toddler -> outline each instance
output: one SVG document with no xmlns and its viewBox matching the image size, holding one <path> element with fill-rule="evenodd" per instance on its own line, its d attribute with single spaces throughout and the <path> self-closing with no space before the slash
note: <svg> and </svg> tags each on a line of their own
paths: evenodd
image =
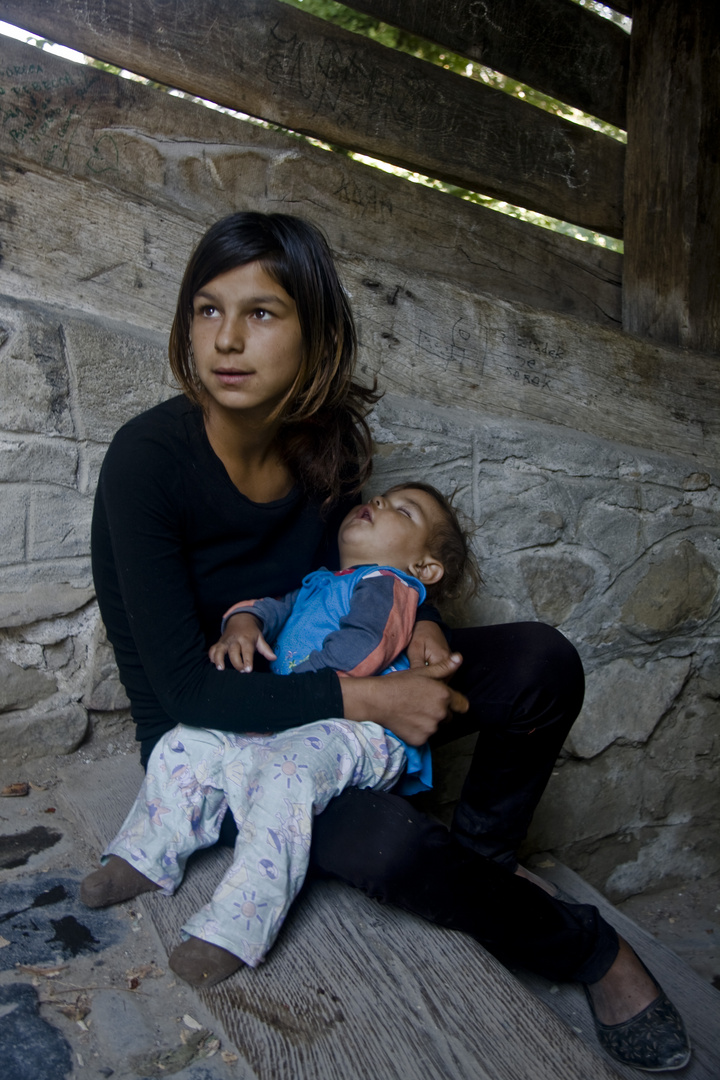
<svg viewBox="0 0 720 1080">
<path fill-rule="evenodd" d="M 184 941 L 170 954 L 170 968 L 193 985 L 214 985 L 244 963 L 256 967 L 268 953 L 307 872 L 313 817 L 349 785 L 385 790 L 397 784 L 402 795 L 429 788 L 431 781 L 430 749 L 409 746 L 376 723 L 329 719 L 269 735 L 237 734 L 179 725 L 160 739 L 150 757 L 144 784 L 122 828 L 103 854 L 104 865 L 82 882 L 81 899 L 90 907 L 103 907 L 157 888 L 170 896 L 180 884 L 189 854 L 215 843 L 228 807 L 239 829 L 233 861 L 209 903 L 183 926 Z M 343 677 L 383 674 L 410 666 L 404 652 L 412 635 L 418 604 L 451 596 L 473 566 L 467 539 L 448 500 L 428 484 L 400 485 L 349 512 L 337 533 L 341 568 L 337 573 L 322 569 L 307 575 L 300 588 L 282 598 L 243 601 L 230 608 L 223 620 L 222 637 L 208 652 L 213 663 L 222 670 L 227 658 L 238 671 L 251 672 L 256 651 L 270 661 L 274 672 L 286 674 L 332 667 Z"/>
</svg>

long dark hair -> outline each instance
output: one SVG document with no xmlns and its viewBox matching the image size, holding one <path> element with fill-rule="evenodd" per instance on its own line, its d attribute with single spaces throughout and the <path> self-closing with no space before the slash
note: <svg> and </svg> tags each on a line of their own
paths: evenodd
<svg viewBox="0 0 720 1080">
<path fill-rule="evenodd" d="M 375 389 L 361 386 L 353 380 L 357 343 L 354 318 L 325 237 L 310 223 L 290 215 L 246 212 L 231 215 L 215 223 L 200 240 L 190 258 L 182 281 L 169 341 L 169 364 L 184 393 L 196 404 L 204 408 L 205 393 L 194 366 L 190 342 L 194 295 L 211 280 L 237 267 L 256 261 L 295 301 L 302 334 L 303 354 L 297 377 L 272 417 L 280 420 L 280 449 L 290 470 L 310 494 L 320 496 L 327 506 L 342 494 L 358 491 L 370 475 L 372 442 L 365 416 L 379 396 Z"/>
</svg>

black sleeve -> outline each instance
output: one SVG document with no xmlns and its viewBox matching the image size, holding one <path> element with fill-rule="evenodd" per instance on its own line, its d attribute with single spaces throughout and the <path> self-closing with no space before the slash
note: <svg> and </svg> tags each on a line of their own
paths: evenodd
<svg viewBox="0 0 720 1080">
<path fill-rule="evenodd" d="M 141 438 L 121 431 L 108 451 L 100 476 L 93 527 L 93 567 L 100 607 L 138 726 L 138 737 L 145 743 L 176 723 L 221 729 L 231 732 L 276 731 L 308 721 L 342 715 L 342 696 L 336 672 L 326 671 L 289 677 L 265 673 L 242 674 L 231 668 L 219 673 L 209 661 L 189 577 L 182 532 L 183 476 L 170 446 L 146 436 Z"/>
<path fill-rule="evenodd" d="M 431 603 L 425 602 L 418 607 L 416 618 L 416 622 L 425 621 L 429 621 L 437 623 L 446 634 L 447 628 L 439 612 Z"/>
</svg>

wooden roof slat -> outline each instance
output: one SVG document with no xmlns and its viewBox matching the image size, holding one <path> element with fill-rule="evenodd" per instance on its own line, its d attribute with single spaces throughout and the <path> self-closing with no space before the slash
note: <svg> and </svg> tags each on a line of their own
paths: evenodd
<svg viewBox="0 0 720 1080">
<path fill-rule="evenodd" d="M 29 175 L 37 168 L 58 173 L 56 182 L 45 187 L 43 211 L 47 220 L 67 217 L 56 202 L 65 187 L 70 227 L 76 188 L 66 182 L 73 177 L 134 200 L 151 200 L 159 212 L 181 214 L 200 227 L 238 209 L 289 209 L 321 224 L 335 250 L 376 257 L 443 278 L 465 288 L 615 326 L 619 325 L 622 255 L 510 217 L 370 167 L 341 154 L 331 154 L 304 141 L 245 122 L 143 84 L 74 63 L 9 38 L 3 42 L 0 100 L 12 100 L 15 120 L 0 126 L 0 157 L 22 169 L 26 184 L 4 183 L 6 198 L 12 187 L 13 221 L 3 232 L 4 255 L 31 278 L 38 245 L 21 236 L 26 203 L 30 230 L 38 215 L 37 195 Z M 152 288 L 133 289 L 136 304 L 149 304 Z M 77 250 L 78 273 L 88 273 L 87 255 Z M 167 269 L 165 259 L 155 261 L 155 276 Z M 39 94 L 31 85 L 39 80 L 48 87 Z M 76 288 L 70 271 L 62 284 Z"/>
<path fill-rule="evenodd" d="M 629 54 L 629 36 L 618 26 L 569 0 L 498 0 L 490 6 L 469 0 L 455 0 L 451 3 L 430 3 L 424 0 L 350 0 L 352 8 L 436 43 L 624 129 L 626 122 L 626 100 Z"/>
<path fill-rule="evenodd" d="M 129 5 L 123 0 L 108 0 L 96 5 L 74 0 L 1 0 L 0 18 L 89 54 L 218 103 L 440 179 L 615 236 L 621 235 L 624 147 L 612 139 L 543 112 L 505 94 L 340 29 L 274 0 L 198 0 L 172 5 L 172 20 L 165 0 Z"/>
</svg>

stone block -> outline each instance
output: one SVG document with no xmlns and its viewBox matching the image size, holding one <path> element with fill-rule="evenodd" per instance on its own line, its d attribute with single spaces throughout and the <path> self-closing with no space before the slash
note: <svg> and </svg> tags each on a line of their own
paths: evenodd
<svg viewBox="0 0 720 1080">
<path fill-rule="evenodd" d="M 661 636 L 681 629 L 688 624 L 703 622 L 711 614 L 717 593 L 718 572 L 706 556 L 689 540 L 683 540 L 672 553 L 658 559 L 650 557 L 644 574 L 623 606 L 622 617 L 624 624 L 641 635 Z"/>
<path fill-rule="evenodd" d="M 26 526 L 30 493 L 26 487 L 18 485 L 0 485 L 0 499 L 2 503 L 2 513 L 0 517 L 0 565 L 23 563 L 26 556 Z"/>
<path fill-rule="evenodd" d="M 65 322 L 66 346 L 77 375 L 78 412 L 85 437 L 97 443 L 108 443 L 117 430 L 128 420 L 178 391 L 172 387 L 167 357 L 167 333 L 160 333 L 120 324 L 75 318 Z M 172 314 L 168 312 L 168 334 Z"/>
<path fill-rule="evenodd" d="M 30 558 L 34 560 L 66 558 L 88 554 L 90 543 L 90 528 L 92 513 L 92 498 L 88 495 L 82 495 L 73 489 L 59 488 L 37 488 L 33 498 L 30 520 L 28 543 Z"/>
<path fill-rule="evenodd" d="M 617 902 L 661 884 L 666 887 L 709 875 L 717 869 L 716 833 L 707 829 L 699 829 L 686 823 L 659 829 L 643 829 L 633 852 L 619 850 L 617 863 L 610 871 L 601 889 L 612 902 Z M 624 853 L 632 854 L 632 858 L 621 859 Z M 711 845 L 715 847 L 715 851 L 710 850 Z"/>
<path fill-rule="evenodd" d="M 27 305 L 8 304 L 6 300 L 0 307 L 0 326 L 6 338 L 0 353 L 0 430 L 46 435 L 50 433 L 71 438 L 75 432 L 70 407 L 70 384 L 58 318 Z"/>
<path fill-rule="evenodd" d="M 78 450 L 76 445 L 64 439 L 50 439 L 19 435 L 0 435 L 0 482 L 32 482 L 37 483 L 50 482 L 72 487 L 75 483 L 78 461 Z"/>
<path fill-rule="evenodd" d="M 683 686 L 690 670 L 691 662 L 689 658 L 667 658 L 638 667 L 625 658 L 612 661 L 588 675 L 583 709 L 566 742 L 565 749 L 574 756 L 587 759 L 595 757 L 614 742 L 621 740 L 626 743 L 646 743 L 661 719 L 669 710 Z"/>
<path fill-rule="evenodd" d="M 12 593 L 10 592 L 0 593 L 0 626 L 5 628 L 28 625 L 42 620 L 71 614 L 85 606 L 95 596 L 93 587 L 83 588 L 49 581 L 32 584 L 23 592 Z"/>
<path fill-rule="evenodd" d="M 560 852 L 573 846 L 574 857 L 583 852 L 595 853 L 609 837 L 626 830 L 639 821 L 640 794 L 637 781 L 637 752 L 630 747 L 612 747 L 593 761 L 571 759 L 559 762 L 552 774 L 532 821 L 526 844 L 527 851 L 553 850 Z"/>
<path fill-rule="evenodd" d="M 539 619 L 557 627 L 566 620 L 575 608 L 583 599 L 593 584 L 595 577 L 594 569 L 582 560 L 566 553 L 552 554 L 540 553 L 521 558 L 520 566 L 535 611 Z"/>
<path fill-rule="evenodd" d="M 27 709 L 51 696 L 57 689 L 55 680 L 43 672 L 34 668 L 25 669 L 0 655 L 0 712 Z"/>
<path fill-rule="evenodd" d="M 5 609 L 5 597 L 9 599 L 8 606 L 10 615 L 19 604 L 18 595 L 25 591 L 37 590 L 41 592 L 54 584 L 79 590 L 93 589 L 89 550 L 84 555 L 71 558 L 63 558 L 46 562 L 22 562 L 0 567 L 0 616 Z"/>
<path fill-rule="evenodd" d="M 578 523 L 578 542 L 583 546 L 597 551 L 606 557 L 615 569 L 619 569 L 642 553 L 644 546 L 644 539 L 641 531 L 637 490 L 634 494 L 634 505 L 627 507 L 620 506 L 614 497 L 608 498 L 607 488 L 601 498 L 587 503 Z"/>
<path fill-rule="evenodd" d="M 89 678 L 90 692 L 83 697 L 83 703 L 87 709 L 100 712 L 112 712 L 127 709 L 130 704 L 119 678 L 112 648 L 104 638 L 104 631 L 100 628 L 102 636 L 96 645 L 92 662 L 92 668 Z"/>
<path fill-rule="evenodd" d="M 73 701 L 47 711 L 34 710 L 11 712 L 0 715 L 0 743 L 3 747 L 4 760 L 11 760 L 72 753 L 84 739 L 88 724 L 87 711 L 81 706 Z"/>
</svg>

